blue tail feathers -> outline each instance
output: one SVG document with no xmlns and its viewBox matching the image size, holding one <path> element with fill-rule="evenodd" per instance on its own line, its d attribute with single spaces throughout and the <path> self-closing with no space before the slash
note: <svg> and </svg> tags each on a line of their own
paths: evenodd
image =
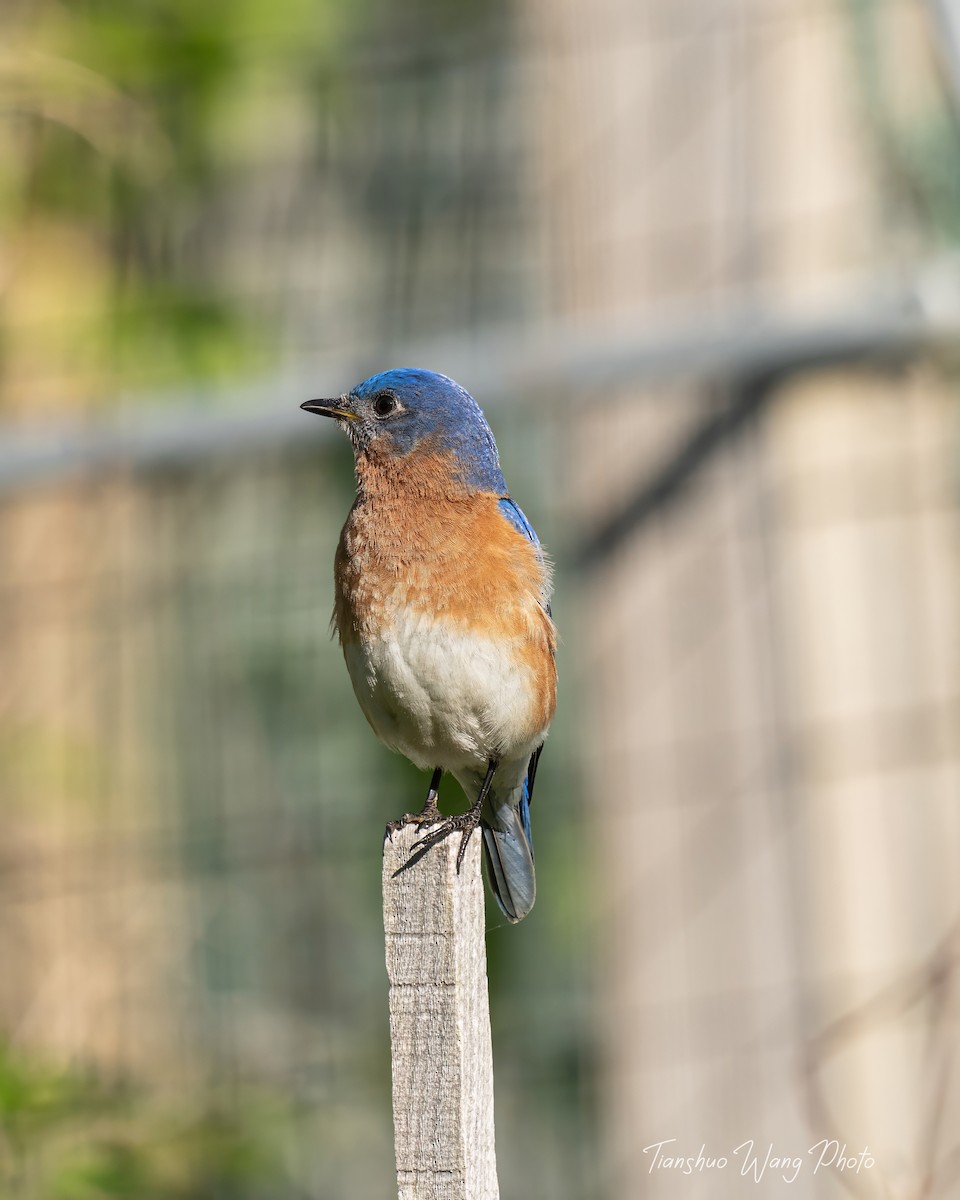
<svg viewBox="0 0 960 1200">
<path fill-rule="evenodd" d="M 484 813 L 482 828 L 488 881 L 499 906 L 510 922 L 518 922 L 532 910 L 536 893 L 536 885 L 530 816 L 532 787 L 539 750 L 533 756 L 528 773 L 520 785 L 505 796 L 497 794 L 494 786 Z"/>
</svg>

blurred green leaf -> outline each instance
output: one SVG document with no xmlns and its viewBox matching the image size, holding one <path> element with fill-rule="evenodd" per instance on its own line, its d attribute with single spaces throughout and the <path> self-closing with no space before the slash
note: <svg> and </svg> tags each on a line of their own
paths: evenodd
<svg viewBox="0 0 960 1200">
<path fill-rule="evenodd" d="M 191 1093 L 191 1112 L 163 1102 L 153 1094 L 75 1071 L 60 1070 L 0 1047 L 0 1182 L 5 1182 L 4 1200 L 184 1200 L 203 1200 L 227 1192 L 233 1200 L 259 1200 L 283 1172 L 277 1137 L 294 1117 L 287 1102 L 260 1089 L 231 1094 L 229 1108 L 219 1103 L 216 1094 Z"/>
<path fill-rule="evenodd" d="M 19 373 L 6 395 L 29 405 L 32 386 L 52 374 L 69 377 L 79 398 L 169 385 L 178 381 L 239 376 L 267 360 L 271 328 L 238 286 L 232 250 L 235 224 L 223 217 L 245 212 L 244 192 L 236 193 L 236 154 L 244 146 L 248 162 L 270 163 L 278 131 L 321 124 L 333 91 L 318 105 L 316 82 L 321 63 L 336 64 L 339 50 L 368 7 L 329 0 L 216 0 L 200 5 L 181 0 L 97 0 L 66 6 L 43 0 L 26 16 L 19 6 L 0 7 L 0 166 L 0 241 L 16 250 L 8 259 L 0 324 L 0 404 L 14 363 Z"/>
</svg>

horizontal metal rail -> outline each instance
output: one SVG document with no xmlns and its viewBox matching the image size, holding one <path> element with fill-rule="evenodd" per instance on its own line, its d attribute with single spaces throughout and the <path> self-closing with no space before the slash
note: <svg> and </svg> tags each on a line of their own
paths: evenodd
<svg viewBox="0 0 960 1200">
<path fill-rule="evenodd" d="M 426 365 L 459 379 L 491 413 L 501 406 L 560 407 L 587 393 L 594 402 L 603 390 L 685 380 L 735 385 L 755 377 L 783 376 L 807 368 L 887 357 L 897 358 L 960 344 L 960 271 L 952 258 L 925 270 L 910 285 L 868 287 L 836 310 L 807 317 L 743 307 L 728 315 L 688 318 L 672 327 L 652 328 L 649 317 L 624 314 L 601 325 L 567 322 L 479 333 L 468 337 L 382 348 L 378 353 L 321 357 L 273 380 L 231 389 L 231 405 L 212 408 L 209 395 L 185 393 L 156 405 L 142 398 L 123 406 L 117 415 L 57 428 L 30 429 L 20 425 L 0 425 L 0 492 L 120 469 L 134 471 L 192 466 L 208 459 L 314 446 L 332 432 L 325 423 L 307 420 L 297 407 L 304 398 L 341 391 L 366 375 L 390 365 Z"/>
</svg>

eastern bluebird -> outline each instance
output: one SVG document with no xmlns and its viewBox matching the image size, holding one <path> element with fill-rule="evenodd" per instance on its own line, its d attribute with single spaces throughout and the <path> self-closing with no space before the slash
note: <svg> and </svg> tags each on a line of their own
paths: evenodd
<svg viewBox="0 0 960 1200">
<path fill-rule="evenodd" d="M 538 761 L 556 703 L 555 632 L 550 610 L 550 572 L 537 536 L 507 491 L 493 435 L 476 401 L 452 379 L 426 370 L 398 369 L 375 375 L 337 399 L 306 401 L 303 409 L 334 418 L 351 439 L 356 459 L 357 497 L 341 534 L 335 560 L 335 622 L 353 687 L 368 722 L 382 742 L 433 774 L 423 809 L 393 824 L 434 825 L 416 845 L 431 846 L 455 830 L 461 831 L 458 870 L 472 830 L 482 825 L 489 883 L 504 914 L 515 923 L 530 911 L 536 895 L 529 811 Z M 467 812 L 443 819 L 436 805 L 442 773 L 453 774 L 472 803 Z"/>
</svg>

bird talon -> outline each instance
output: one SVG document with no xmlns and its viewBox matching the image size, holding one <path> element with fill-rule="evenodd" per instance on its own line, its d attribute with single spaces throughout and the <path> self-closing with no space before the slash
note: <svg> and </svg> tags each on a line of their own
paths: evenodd
<svg viewBox="0 0 960 1200">
<path fill-rule="evenodd" d="M 388 823 L 387 828 L 391 834 L 409 826 L 421 827 L 438 823 L 444 820 L 440 812 L 425 816 L 418 814 L 405 814 L 400 818 Z"/>
<path fill-rule="evenodd" d="M 437 806 L 438 789 L 442 774 L 442 768 L 436 768 L 433 773 L 429 789 L 422 808 L 416 813 L 406 813 L 398 819 L 390 821 L 387 825 L 387 830 L 392 839 L 392 834 L 409 825 L 414 825 L 420 827 L 431 824 L 441 823 L 444 819 Z"/>
<path fill-rule="evenodd" d="M 415 852 L 419 850 L 426 850 L 431 848 L 442 840 L 452 831 L 452 827 L 448 828 L 449 818 L 437 829 L 432 830 L 426 833 L 415 841 L 411 848 L 411 852 Z"/>
<path fill-rule="evenodd" d="M 456 868 L 459 875 L 465 855 L 467 845 L 474 830 L 480 823 L 479 811 L 470 810 L 465 813 L 446 818 L 439 827 L 428 832 L 416 841 L 411 848 L 413 852 L 430 849 L 455 831 L 460 831 L 462 835 L 456 859 Z"/>
<path fill-rule="evenodd" d="M 463 830 L 460 846 L 458 850 L 456 864 L 457 875 L 459 875 L 466 851 L 467 845 L 473 832 L 476 827 L 476 823 L 472 823 Z"/>
<path fill-rule="evenodd" d="M 442 822 L 444 818 L 434 805 L 432 809 L 426 809 L 416 813 L 405 813 L 400 818 L 389 821 L 386 827 L 387 832 L 392 838 L 392 834 L 410 825 L 421 826 Z"/>
</svg>

